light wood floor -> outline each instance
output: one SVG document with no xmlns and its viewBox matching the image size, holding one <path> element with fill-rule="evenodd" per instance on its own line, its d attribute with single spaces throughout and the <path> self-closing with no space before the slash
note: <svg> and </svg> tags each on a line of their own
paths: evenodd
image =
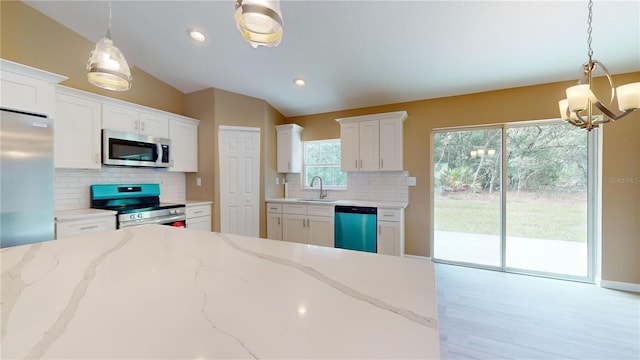
<svg viewBox="0 0 640 360">
<path fill-rule="evenodd" d="M 605 289 L 594 285 L 440 264 L 436 264 L 441 359 L 640 359 L 640 294 Z"/>
</svg>

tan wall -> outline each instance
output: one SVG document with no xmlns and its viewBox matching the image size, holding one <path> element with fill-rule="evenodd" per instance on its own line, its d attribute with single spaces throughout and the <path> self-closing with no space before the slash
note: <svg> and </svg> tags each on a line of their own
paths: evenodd
<svg viewBox="0 0 640 360">
<path fill-rule="evenodd" d="M 279 198 L 284 197 L 284 186 L 280 182 L 277 186 L 275 183 L 275 179 L 278 175 L 281 181 L 284 175 L 276 173 L 277 163 L 277 138 L 275 126 L 284 123 L 285 119 L 283 115 L 270 105 L 266 103 L 266 115 L 264 135 L 265 142 L 264 147 L 265 151 L 263 155 L 265 181 L 264 192 L 265 199 L 274 198 Z M 266 234 L 266 225 L 265 227 L 265 236 Z"/>
<path fill-rule="evenodd" d="M 603 266 L 601 278 L 607 280 L 640 284 L 640 110 L 613 124 L 605 125 L 603 133 L 604 139 L 602 187 L 602 231 L 603 235 L 602 252 L 602 260 Z M 640 76 L 636 76 L 635 81 L 640 81 Z"/>
<path fill-rule="evenodd" d="M 201 199 L 214 201 L 212 217 L 212 229 L 220 232 L 220 190 L 218 178 L 219 170 L 218 129 L 220 125 L 252 127 L 260 128 L 260 147 L 261 151 L 260 178 L 260 204 L 264 204 L 265 194 L 265 170 L 275 167 L 275 132 L 272 125 L 283 117 L 263 100 L 242 95 L 218 89 L 209 89 L 185 95 L 185 111 L 188 115 L 201 120 L 199 131 L 199 168 L 197 173 L 188 174 L 186 178 L 187 186 L 186 193 L 188 199 Z M 260 237 L 266 237 L 266 226 L 265 207 L 260 205 Z M 196 177 L 201 177 L 202 186 L 196 186 Z M 269 191 L 273 191 L 272 187 L 268 187 Z"/>
<path fill-rule="evenodd" d="M 214 140 L 216 135 L 215 131 L 216 127 L 215 122 L 215 89 L 207 89 L 185 95 L 185 115 L 200 120 L 198 131 L 198 173 L 186 173 L 186 193 L 187 199 L 192 199 L 214 201 L 212 208 L 212 230 L 216 211 L 215 183 L 217 182 L 216 174 L 214 171 L 214 159 L 213 155 L 217 144 Z M 197 186 L 196 179 L 201 178 L 201 186 Z"/>
<path fill-rule="evenodd" d="M 130 91 L 122 92 L 105 90 L 89 84 L 86 77 L 86 64 L 96 43 L 86 39 L 27 5 L 19 1 L 9 1 L 1 0 L 0 5 L 0 57 L 12 61 L 65 76 L 69 78 L 62 85 L 178 114 L 183 114 L 183 95 L 180 91 L 157 79 L 133 65 L 132 71 L 133 81 Z M 118 39 L 114 39 L 116 46 Z"/>
<path fill-rule="evenodd" d="M 564 96 L 564 89 L 575 82 L 562 82 L 490 92 L 343 111 L 288 118 L 285 123 L 296 123 L 304 127 L 303 136 L 305 140 L 339 137 L 339 128 L 333 119 L 345 117 L 393 111 L 406 110 L 409 115 L 404 126 L 404 169 L 417 178 L 417 186 L 408 188 L 410 203 L 406 211 L 406 253 L 430 257 L 430 191 L 431 183 L 429 167 L 430 136 L 432 129 L 457 126 L 490 124 L 530 120 L 558 118 L 557 101 Z M 640 284 L 640 180 L 640 140 L 640 111 L 614 124 L 605 125 L 604 137 L 603 182 L 603 212 L 602 279 Z M 640 80 L 640 73 L 615 76 L 614 81 L 619 84 Z M 609 177 L 617 178 L 621 177 L 635 179 L 627 184 L 607 183 Z"/>
</svg>

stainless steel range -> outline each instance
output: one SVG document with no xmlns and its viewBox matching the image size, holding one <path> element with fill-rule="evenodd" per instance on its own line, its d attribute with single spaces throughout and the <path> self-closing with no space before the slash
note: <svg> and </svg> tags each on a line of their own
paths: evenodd
<svg viewBox="0 0 640 360">
<path fill-rule="evenodd" d="M 117 228 L 122 228 L 147 224 L 159 224 L 180 227 L 185 227 L 186 223 L 185 204 L 163 203 L 160 202 L 160 188 L 159 184 L 101 184 L 91 186 L 91 207 L 99 209 L 114 210 L 118 212 L 117 219 Z"/>
</svg>

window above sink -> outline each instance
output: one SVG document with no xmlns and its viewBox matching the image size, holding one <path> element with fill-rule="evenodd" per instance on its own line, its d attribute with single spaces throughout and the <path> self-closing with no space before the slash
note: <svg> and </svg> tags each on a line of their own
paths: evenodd
<svg viewBox="0 0 640 360">
<path fill-rule="evenodd" d="M 330 189 L 347 190 L 347 174 L 341 171 L 341 152 L 340 139 L 329 139 L 327 140 L 321 140 L 307 141 L 303 142 L 303 156 L 302 189 L 315 190 L 315 187 L 310 187 L 311 179 L 315 176 L 320 176 L 323 181 L 323 185 L 324 189 Z M 320 199 L 310 199 L 310 201 L 319 201 Z M 332 200 L 322 199 L 326 202 L 330 202 Z"/>
</svg>

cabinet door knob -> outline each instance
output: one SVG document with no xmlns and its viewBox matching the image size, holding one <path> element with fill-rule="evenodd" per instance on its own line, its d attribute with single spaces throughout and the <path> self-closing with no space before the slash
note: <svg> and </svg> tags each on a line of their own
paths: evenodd
<svg viewBox="0 0 640 360">
<path fill-rule="evenodd" d="M 144 131 L 145 129 L 145 123 L 143 122 L 141 122 L 141 131 Z"/>
<path fill-rule="evenodd" d="M 278 225 L 282 224 L 281 223 L 280 217 L 278 217 Z"/>
</svg>

